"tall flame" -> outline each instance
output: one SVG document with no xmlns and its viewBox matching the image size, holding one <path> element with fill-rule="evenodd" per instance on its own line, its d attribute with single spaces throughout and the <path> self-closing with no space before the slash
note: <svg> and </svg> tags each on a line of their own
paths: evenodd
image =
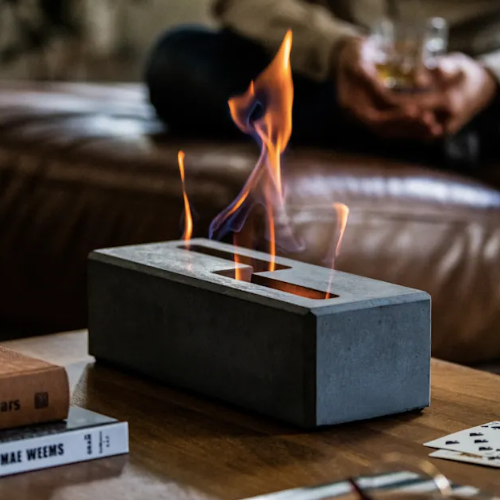
<svg viewBox="0 0 500 500">
<path fill-rule="evenodd" d="M 182 187 L 184 203 L 184 220 L 185 226 L 184 233 L 182 239 L 187 242 L 191 239 L 192 234 L 193 230 L 193 223 L 191 211 L 189 202 L 185 186 L 185 172 L 184 161 L 185 155 L 183 151 L 178 151 L 178 161 L 181 179 L 182 183 Z"/>
<path fill-rule="evenodd" d="M 266 206 L 268 217 L 267 221 L 269 244 L 269 251 L 271 255 L 270 270 L 275 270 L 276 241 L 277 237 L 276 216 L 285 214 L 281 173 L 281 157 L 290 139 L 292 128 L 293 83 L 290 62 L 290 56 L 292 45 L 292 32 L 288 31 L 276 56 L 267 68 L 261 73 L 244 94 L 230 99 L 229 106 L 233 121 L 243 132 L 255 136 L 261 145 L 260 158 L 239 195 L 228 207 L 215 218 L 210 227 L 210 238 L 216 235 L 220 237 L 231 230 L 235 232 L 240 231 L 252 207 L 252 202 L 259 202 Z M 261 116 L 254 117 L 257 111 L 262 111 Z"/>
<path fill-rule="evenodd" d="M 255 132 L 262 142 L 262 153 L 267 156 L 266 160 L 270 169 L 278 193 L 282 197 L 281 168 L 281 155 L 285 150 L 290 138 L 292 130 L 292 112 L 294 92 L 290 61 L 290 57 L 293 37 L 290 29 L 286 34 L 279 51 L 269 66 L 250 85 L 246 93 L 241 96 L 232 98 L 229 102 L 229 106 L 233 120 L 240 129 L 247 133 Z M 257 103 L 265 108 L 263 116 L 253 122 L 249 121 Z"/>
<path fill-rule="evenodd" d="M 331 269 L 333 270 L 335 266 L 335 261 L 340 252 L 342 242 L 346 227 L 349 214 L 349 209 L 346 204 L 338 203 L 334 203 L 333 207 L 336 213 L 336 219 L 337 227 L 336 236 L 337 240 L 334 251 L 331 264 Z M 329 298 L 330 294 L 332 281 L 333 277 L 333 272 L 330 275 L 327 293 L 326 294 L 326 298 Z"/>
</svg>

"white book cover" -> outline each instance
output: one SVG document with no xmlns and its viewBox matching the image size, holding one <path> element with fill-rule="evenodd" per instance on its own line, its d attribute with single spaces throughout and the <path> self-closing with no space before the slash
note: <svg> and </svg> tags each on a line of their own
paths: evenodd
<svg viewBox="0 0 500 500">
<path fill-rule="evenodd" d="M 64 421 L 37 425 L 0 431 L 0 477 L 13 474 L 90 460 L 128 453 L 129 448 L 127 423 L 77 407 L 70 407 L 68 418 Z"/>
</svg>

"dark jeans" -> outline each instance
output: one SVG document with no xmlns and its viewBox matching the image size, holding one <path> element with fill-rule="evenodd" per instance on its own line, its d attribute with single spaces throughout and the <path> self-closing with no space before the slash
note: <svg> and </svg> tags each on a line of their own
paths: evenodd
<svg viewBox="0 0 500 500">
<path fill-rule="evenodd" d="M 227 101 L 231 96 L 244 92 L 250 83 L 270 62 L 270 56 L 256 43 L 228 31 L 215 32 L 202 28 L 183 28 L 168 32 L 158 41 L 151 54 L 146 69 L 146 78 L 149 88 L 151 101 L 161 119 L 166 122 L 173 132 L 206 137 L 218 136 L 226 138 L 240 134 L 230 117 Z M 338 105 L 333 82 L 318 83 L 295 73 L 293 77 L 295 94 L 293 112 L 293 125 L 292 144 L 303 144 L 355 151 L 359 153 L 369 153 L 463 170 L 475 167 L 487 152 L 493 123 L 491 111 L 485 112 L 455 136 L 432 146 L 424 146 L 410 142 L 382 139 L 347 118 Z"/>
</svg>

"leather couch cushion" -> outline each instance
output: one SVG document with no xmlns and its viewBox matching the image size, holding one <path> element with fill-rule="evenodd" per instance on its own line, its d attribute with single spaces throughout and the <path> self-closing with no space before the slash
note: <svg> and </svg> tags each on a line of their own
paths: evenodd
<svg viewBox="0 0 500 500">
<path fill-rule="evenodd" d="M 210 220 L 236 196 L 256 162 L 258 152 L 252 143 L 203 142 L 172 137 L 166 132 L 147 103 L 144 89 L 138 85 L 107 86 L 68 84 L 43 85 L 4 83 L 0 89 L 0 270 L 3 285 L 0 316 L 3 321 L 40 331 L 68 329 L 85 326 L 85 270 L 87 253 L 96 248 L 180 238 L 183 205 L 177 160 L 178 149 L 186 151 L 187 190 L 195 213 L 195 236 L 206 236 Z M 288 209 L 296 232 L 307 242 L 307 250 L 297 258 L 323 265 L 336 228 L 332 202 L 346 202 L 351 210 L 342 250 L 336 268 L 428 291 L 433 298 L 433 351 L 436 356 L 458 361 L 470 362 L 500 357 L 500 278 L 499 249 L 500 193 L 488 184 L 418 166 L 364 156 L 290 148 L 284 158 L 284 173 Z"/>
</svg>

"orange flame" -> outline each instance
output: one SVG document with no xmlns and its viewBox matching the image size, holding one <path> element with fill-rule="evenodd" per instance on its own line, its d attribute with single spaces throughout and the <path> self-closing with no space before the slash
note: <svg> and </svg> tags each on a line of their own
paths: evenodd
<svg viewBox="0 0 500 500">
<path fill-rule="evenodd" d="M 278 53 L 268 67 L 250 85 L 246 93 L 241 96 L 230 99 L 229 104 L 232 118 L 239 128 L 246 132 L 251 131 L 245 119 L 246 112 L 254 101 L 256 94 L 264 92 L 268 95 L 264 116 L 255 122 L 255 130 L 262 141 L 263 151 L 266 155 L 278 193 L 282 195 L 281 174 L 281 160 L 280 156 L 285 150 L 290 138 L 292 130 L 292 112 L 294 92 L 290 61 L 290 57 L 292 45 L 292 33 L 290 29 L 286 34 Z"/>
<path fill-rule="evenodd" d="M 233 238 L 233 244 L 235 248 L 234 256 L 235 268 L 234 275 L 234 279 L 241 281 L 243 280 L 243 276 L 242 269 L 236 266 L 240 263 L 240 258 L 237 251 L 238 243 L 238 233 L 234 233 Z"/>
<path fill-rule="evenodd" d="M 293 83 L 290 62 L 290 56 L 292 45 L 292 32 L 288 31 L 276 56 L 267 68 L 250 85 L 246 93 L 230 99 L 229 106 L 232 118 L 238 127 L 246 133 L 256 133 L 262 144 L 261 156 L 256 166 L 239 196 L 227 210 L 221 214 L 218 224 L 226 220 L 239 209 L 259 182 L 264 181 L 264 194 L 268 217 L 269 251 L 271 257 L 269 270 L 273 271 L 275 267 L 276 243 L 275 214 L 273 204 L 283 207 L 284 203 L 282 190 L 281 167 L 281 155 L 284 151 L 289 141 L 292 130 Z M 248 123 L 248 113 L 261 94 L 265 96 L 265 108 L 263 116 L 252 122 Z"/>
<path fill-rule="evenodd" d="M 349 214 L 349 208 L 345 204 L 339 203 L 334 203 L 333 207 L 336 213 L 337 228 L 337 242 L 335 248 L 334 254 L 332 260 L 331 269 L 334 270 L 335 260 L 339 254 L 342 242 L 346 227 Z M 333 272 L 330 275 L 326 298 L 329 298 L 333 276 Z"/>
<path fill-rule="evenodd" d="M 185 186 L 185 172 L 184 161 L 185 155 L 183 151 L 178 151 L 178 161 L 182 185 L 184 203 L 185 229 L 182 238 L 184 241 L 188 242 L 191 238 L 193 230 L 193 223 L 191 211 L 189 202 Z"/>
<path fill-rule="evenodd" d="M 271 199 L 271 195 L 269 192 L 269 185 L 267 185 L 266 194 L 266 201 L 267 221 L 269 233 L 269 252 L 270 256 L 269 267 L 269 271 L 275 271 L 276 267 L 275 259 L 276 253 L 276 231 L 274 219 L 274 212 L 273 205 Z"/>
<path fill-rule="evenodd" d="M 338 203 L 334 203 L 333 207 L 336 212 L 338 227 L 338 236 L 337 245 L 336 245 L 334 258 L 338 256 L 341 247 L 342 241 L 346 227 L 349 214 L 349 209 L 346 204 Z M 333 262 L 332 267 L 333 269 Z"/>
</svg>

